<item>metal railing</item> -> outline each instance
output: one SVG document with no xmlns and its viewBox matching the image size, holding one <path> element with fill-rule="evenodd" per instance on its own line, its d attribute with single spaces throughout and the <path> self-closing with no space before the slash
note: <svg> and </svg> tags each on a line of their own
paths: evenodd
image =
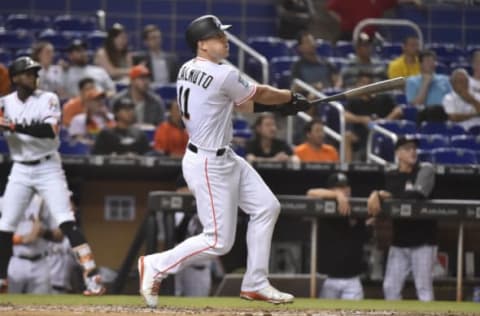
<svg viewBox="0 0 480 316">
<path fill-rule="evenodd" d="M 261 64 L 262 72 L 262 84 L 269 84 L 269 64 L 266 58 L 255 50 L 246 44 L 236 36 L 225 30 L 225 32 L 230 42 L 238 46 L 239 51 L 238 52 L 238 62 L 237 66 L 244 74 L 245 70 L 245 53 L 249 54 Z"/>
<path fill-rule="evenodd" d="M 423 38 L 423 34 L 419 26 L 415 23 L 409 20 L 403 19 L 394 19 L 372 18 L 368 18 L 370 19 L 365 19 L 359 22 L 356 26 L 353 33 L 353 43 L 356 42 L 363 28 L 368 25 L 394 26 L 404 26 L 413 28 L 416 32 L 418 36 L 420 46 L 420 50 L 423 46 L 424 41 Z"/>
<path fill-rule="evenodd" d="M 329 136 L 338 141 L 339 145 L 339 150 L 340 162 L 343 163 L 345 162 L 345 128 L 346 126 L 344 114 L 344 109 L 343 105 L 338 102 L 330 102 L 329 104 L 336 110 L 338 111 L 339 119 L 339 129 L 340 129 L 339 133 L 327 126 L 324 126 L 324 132 Z M 292 91 L 296 85 L 297 86 L 320 98 L 324 98 L 327 96 L 316 89 L 314 87 L 299 79 L 295 78 L 292 82 Z M 293 143 L 293 117 L 289 116 L 287 120 L 287 140 L 289 143 Z M 303 112 L 299 112 L 297 115 L 301 118 L 308 122 L 312 120 L 311 116 Z"/>
<path fill-rule="evenodd" d="M 373 142 L 375 133 L 379 133 L 392 140 L 393 144 L 395 144 L 398 138 L 396 134 L 386 129 L 375 123 L 369 124 L 370 131 L 368 136 L 367 147 L 367 162 L 373 162 L 383 165 L 391 163 L 387 161 L 373 152 Z"/>
</svg>

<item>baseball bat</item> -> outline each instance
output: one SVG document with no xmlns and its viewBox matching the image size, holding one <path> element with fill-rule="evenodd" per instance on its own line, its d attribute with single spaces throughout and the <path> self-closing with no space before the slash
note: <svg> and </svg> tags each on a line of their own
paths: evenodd
<svg viewBox="0 0 480 316">
<path fill-rule="evenodd" d="M 390 79 L 377 82 L 359 87 L 355 88 L 324 98 L 315 99 L 310 102 L 312 105 L 322 103 L 326 103 L 334 101 L 340 101 L 345 100 L 364 95 L 382 92 L 396 89 L 404 87 L 405 81 L 405 77 L 399 77 Z"/>
</svg>

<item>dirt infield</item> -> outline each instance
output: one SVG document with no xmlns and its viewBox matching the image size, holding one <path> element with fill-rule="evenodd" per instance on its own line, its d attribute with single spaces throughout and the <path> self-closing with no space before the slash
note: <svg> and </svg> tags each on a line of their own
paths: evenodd
<svg viewBox="0 0 480 316">
<path fill-rule="evenodd" d="M 241 310 L 231 309 L 208 308 L 196 309 L 172 308 L 171 307 L 154 309 L 139 307 L 111 306 L 112 305 L 80 305 L 76 306 L 64 305 L 26 305 L 22 306 L 9 304 L 0 304 L 0 315 L 5 316 L 89 316 L 97 315 L 104 316 L 154 315 L 191 316 L 191 315 L 200 316 L 288 316 L 292 315 L 301 316 L 358 316 L 362 315 L 369 316 L 442 316 L 465 315 L 480 315 L 480 305 L 478 313 L 434 312 L 409 312 L 387 311 L 345 310 L 284 310 L 280 307 L 276 310 L 263 311 L 246 309 Z"/>
</svg>

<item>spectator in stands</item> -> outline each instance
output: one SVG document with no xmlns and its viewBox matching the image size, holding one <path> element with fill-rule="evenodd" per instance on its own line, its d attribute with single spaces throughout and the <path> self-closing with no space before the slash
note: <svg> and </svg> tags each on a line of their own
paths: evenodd
<svg viewBox="0 0 480 316">
<path fill-rule="evenodd" d="M 276 138 L 277 130 L 275 118 L 273 114 L 267 112 L 257 116 L 254 126 L 255 133 L 255 137 L 246 144 L 246 158 L 248 162 L 261 161 L 287 161 L 291 159 L 293 154 L 292 148 L 284 141 Z"/>
<path fill-rule="evenodd" d="M 164 102 L 161 97 L 151 90 L 150 85 L 150 72 L 145 66 L 140 64 L 131 68 L 129 72 L 130 82 L 128 89 L 126 89 L 117 94 L 112 101 L 113 106 L 119 100 L 126 98 L 130 98 L 135 106 L 136 119 L 136 123 L 141 124 L 146 124 L 156 126 L 164 120 L 165 107 Z"/>
<path fill-rule="evenodd" d="M 381 62 L 372 57 L 373 49 L 371 38 L 365 33 L 361 33 L 359 38 L 355 44 L 355 55 L 350 58 L 348 62 L 341 71 L 344 88 L 352 88 L 357 83 L 359 73 L 367 73 L 371 75 L 374 82 L 382 80 L 386 78 L 385 67 Z"/>
<path fill-rule="evenodd" d="M 1 63 L 0 64 L 0 97 L 9 94 L 11 91 L 11 86 L 10 79 L 7 67 L 5 67 L 5 65 Z"/>
<path fill-rule="evenodd" d="M 287 39 L 295 39 L 300 32 L 308 30 L 315 13 L 311 0 L 278 0 L 276 4 L 278 21 L 277 20 L 278 35 L 280 38 Z"/>
<path fill-rule="evenodd" d="M 109 112 L 105 102 L 105 93 L 95 89 L 90 89 L 86 94 L 84 103 L 86 109 L 85 113 L 81 113 L 74 116 L 69 126 L 68 133 L 73 139 L 89 144 L 93 144 L 94 139 L 103 128 L 114 125 L 113 115 Z"/>
<path fill-rule="evenodd" d="M 313 86 L 318 90 L 334 87 L 338 88 L 341 87 L 341 78 L 336 67 L 324 58 L 317 54 L 315 40 L 312 34 L 306 31 L 301 31 L 297 37 L 297 49 L 300 59 L 293 64 L 292 67 L 291 77 L 300 79 L 305 82 Z"/>
<path fill-rule="evenodd" d="M 294 151 L 295 155 L 299 157 L 302 162 L 339 162 L 339 156 L 337 150 L 332 146 L 324 143 L 324 133 L 323 129 L 324 127 L 322 122 L 318 120 L 314 119 L 307 124 L 304 129 L 305 137 L 305 142 L 295 147 Z"/>
<path fill-rule="evenodd" d="M 472 55 L 472 71 L 473 73 L 471 78 L 470 76 L 470 88 L 472 93 L 477 96 L 480 97 L 480 50 L 476 50 Z"/>
<path fill-rule="evenodd" d="M 385 275 L 383 285 L 384 293 L 386 300 L 398 300 L 402 298 L 401 293 L 407 276 L 412 272 L 418 299 L 422 301 L 430 301 L 434 300 L 433 285 L 433 268 L 436 260 L 437 226 L 436 221 L 431 219 L 416 219 L 401 218 L 393 220 L 393 230 L 392 243 L 389 250 Z M 429 198 L 435 185 L 435 171 L 432 165 L 428 163 L 419 163 L 417 159 L 417 139 L 403 136 L 398 139 L 395 148 L 395 155 L 399 165 L 385 173 L 385 190 L 375 190 L 369 196 L 367 204 L 369 214 L 376 216 L 381 210 L 382 200 L 390 198 L 401 199 L 414 199 L 423 200 Z"/>
<path fill-rule="evenodd" d="M 353 160 L 365 160 L 366 153 L 365 149 L 369 132 L 368 128 L 368 124 L 374 120 L 383 118 L 389 120 L 400 119 L 402 115 L 401 107 L 396 105 L 393 97 L 389 94 L 372 94 L 365 95 L 348 100 L 345 106 L 345 120 L 347 124 L 347 130 L 345 138 L 345 159 L 347 163 Z M 356 86 L 358 87 L 372 83 L 372 76 L 367 73 L 359 73 L 358 80 Z"/>
<path fill-rule="evenodd" d="M 97 137 L 92 152 L 93 154 L 102 155 L 143 155 L 151 150 L 147 136 L 142 130 L 134 126 L 135 118 L 135 112 L 134 105 L 129 98 L 124 98 L 115 103 L 114 108 L 114 114 L 116 123 L 114 127 L 107 127 L 102 130 Z"/>
<path fill-rule="evenodd" d="M 467 130 L 472 126 L 476 125 L 480 125 L 480 95 L 472 93 L 468 74 L 465 69 L 455 69 L 451 75 L 450 80 L 453 91 L 447 94 L 443 99 L 443 105 L 450 121 L 457 122 Z"/>
<path fill-rule="evenodd" d="M 188 141 L 188 135 L 183 124 L 179 107 L 177 101 L 173 100 L 170 106 L 169 117 L 157 127 L 154 137 L 154 149 L 159 153 L 173 157 L 180 158 L 184 155 Z"/>
<path fill-rule="evenodd" d="M 100 67 L 88 64 L 87 44 L 83 41 L 79 39 L 74 39 L 67 49 L 69 62 L 69 66 L 65 73 L 65 85 L 68 98 L 69 97 L 74 97 L 79 94 L 78 85 L 79 81 L 87 77 L 94 79 L 97 89 L 105 92 L 108 97 L 112 96 L 116 90 L 115 85 L 106 71 Z"/>
<path fill-rule="evenodd" d="M 330 175 L 327 180 L 327 188 L 315 188 L 308 190 L 307 196 L 316 198 L 337 200 L 337 210 L 341 217 L 323 218 L 319 219 L 318 223 L 319 227 L 318 231 L 319 235 L 317 239 L 318 258 L 317 269 L 319 273 L 327 275 L 327 279 L 323 282 L 319 297 L 327 299 L 341 299 L 360 300 L 364 298 L 363 287 L 359 276 L 366 271 L 366 263 L 363 258 L 363 248 L 365 244 L 369 239 L 370 235 L 367 229 L 366 220 L 350 217 L 351 207 L 349 201 L 351 194 L 351 188 L 347 177 L 344 173 L 338 172 Z M 371 219 L 367 222 L 371 225 Z"/>
<path fill-rule="evenodd" d="M 115 81 L 128 80 L 129 69 L 132 67 L 132 56 L 128 50 L 128 37 L 127 33 L 122 25 L 116 22 L 108 31 L 103 47 L 99 48 L 95 56 L 95 64 L 105 69 L 110 76 Z"/>
<path fill-rule="evenodd" d="M 33 60 L 39 62 L 42 67 L 38 74 L 39 78 L 38 79 L 39 81 L 38 88 L 42 90 L 54 92 L 58 95 L 60 99 L 64 99 L 66 97 L 66 93 L 64 85 L 64 78 L 63 69 L 61 65 L 57 65 L 53 64 L 54 58 L 54 48 L 52 44 L 45 41 L 41 41 L 34 44 L 32 48 L 32 52 L 31 56 Z"/>
<path fill-rule="evenodd" d="M 406 96 L 408 104 L 430 106 L 441 105 L 445 95 L 451 91 L 451 88 L 448 77 L 444 75 L 435 73 L 436 63 L 437 58 L 435 52 L 430 50 L 426 50 L 421 52 L 419 56 L 420 68 L 420 74 L 418 75 L 407 78 L 406 85 Z"/>
<path fill-rule="evenodd" d="M 85 101 L 87 97 L 87 92 L 95 88 L 95 82 L 92 78 L 88 77 L 79 81 L 78 85 L 79 91 L 79 95 L 75 97 L 68 100 L 64 105 L 62 109 L 62 122 L 63 126 L 68 128 L 74 116 L 81 113 L 85 113 Z"/>
<path fill-rule="evenodd" d="M 142 35 L 146 50 L 138 53 L 133 56 L 134 64 L 144 63 L 150 72 L 152 82 L 156 84 L 166 84 L 175 82 L 178 70 L 178 62 L 176 56 L 162 50 L 162 34 L 159 28 L 155 25 L 149 24 L 144 27 Z"/>
<path fill-rule="evenodd" d="M 343 0 L 329 0 L 327 3 L 326 8 L 328 12 L 340 25 L 341 35 L 339 40 L 352 40 L 352 34 L 357 24 L 361 21 L 368 18 L 381 18 L 387 10 L 394 8 L 396 5 L 404 3 L 412 3 L 418 6 L 421 6 L 421 0 L 384 0 L 380 1 L 364 0 L 347 1 Z M 364 31 L 370 36 L 374 35 L 376 28 L 372 26 L 368 26 L 362 29 Z"/>
<path fill-rule="evenodd" d="M 420 74 L 420 65 L 418 57 L 419 53 L 419 40 L 417 36 L 406 36 L 402 44 L 402 48 L 403 54 L 396 58 L 391 61 L 388 66 L 388 78 L 402 77 L 400 76 L 407 77 Z"/>
</svg>

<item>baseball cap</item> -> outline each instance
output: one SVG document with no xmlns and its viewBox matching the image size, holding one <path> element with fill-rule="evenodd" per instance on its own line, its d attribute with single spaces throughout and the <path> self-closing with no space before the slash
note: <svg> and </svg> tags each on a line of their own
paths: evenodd
<svg viewBox="0 0 480 316">
<path fill-rule="evenodd" d="M 137 66 L 132 67 L 129 72 L 129 76 L 131 80 L 135 79 L 142 76 L 148 76 L 150 75 L 150 71 L 145 66 L 141 65 L 137 65 Z"/>
<path fill-rule="evenodd" d="M 414 143 L 418 148 L 418 142 L 419 144 L 418 138 L 414 135 L 401 135 L 403 136 L 399 136 L 395 145 L 395 150 L 404 145 L 408 143 Z"/>
<path fill-rule="evenodd" d="M 339 172 L 332 174 L 328 177 L 327 182 L 327 186 L 328 188 L 341 187 L 349 186 L 349 182 L 347 177 L 345 173 Z"/>
<path fill-rule="evenodd" d="M 77 38 L 73 40 L 72 40 L 67 48 L 67 52 L 71 52 L 72 51 L 80 48 L 85 49 L 87 49 L 87 43 L 82 40 L 82 39 Z"/>
<path fill-rule="evenodd" d="M 113 107 L 113 112 L 116 113 L 121 110 L 123 109 L 127 109 L 134 108 L 134 104 L 132 100 L 130 98 L 124 97 L 126 98 L 122 98 L 116 102 L 115 103 Z"/>
<path fill-rule="evenodd" d="M 365 32 L 361 32 L 358 37 L 356 41 L 356 45 L 360 45 L 371 44 L 372 42 L 372 40 L 370 36 L 366 33 Z"/>
<path fill-rule="evenodd" d="M 104 91 L 101 91 L 95 88 L 91 88 L 93 89 L 90 89 L 86 92 L 85 97 L 86 100 L 93 100 L 105 98 L 106 95 Z"/>
</svg>

